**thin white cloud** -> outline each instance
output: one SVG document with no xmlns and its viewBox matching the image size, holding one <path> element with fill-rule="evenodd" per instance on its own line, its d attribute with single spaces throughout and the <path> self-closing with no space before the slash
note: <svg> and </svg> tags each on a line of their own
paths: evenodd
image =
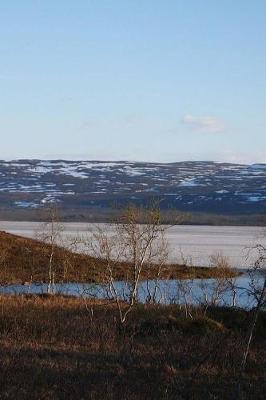
<svg viewBox="0 0 266 400">
<path fill-rule="evenodd" d="M 208 116 L 197 117 L 189 114 L 186 114 L 182 119 L 182 123 L 186 125 L 194 130 L 198 132 L 209 133 L 219 133 L 224 131 L 225 130 L 225 126 L 224 122 L 217 118 L 216 117 Z"/>
<path fill-rule="evenodd" d="M 249 152 L 240 152 L 226 151 L 214 152 L 209 151 L 203 152 L 202 151 L 198 152 L 171 152 L 165 153 L 160 156 L 160 159 L 156 159 L 155 161 L 169 162 L 188 161 L 212 161 L 221 163 L 222 162 L 226 162 L 236 164 L 254 164 L 259 163 L 266 164 L 266 152 L 255 152 L 257 153 Z"/>
<path fill-rule="evenodd" d="M 219 153 L 215 155 L 215 160 L 220 162 L 224 162 L 224 161 L 228 162 L 244 164 L 262 163 L 266 163 L 266 152 L 255 152 L 257 153 L 249 152 L 238 152 L 224 151 L 224 152 L 219 154 Z"/>
</svg>

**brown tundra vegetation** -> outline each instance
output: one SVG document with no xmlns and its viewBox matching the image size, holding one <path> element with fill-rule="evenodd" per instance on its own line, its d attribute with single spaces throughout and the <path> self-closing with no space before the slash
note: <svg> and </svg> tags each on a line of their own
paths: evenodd
<svg viewBox="0 0 266 400">
<path fill-rule="evenodd" d="M 137 305 L 129 316 L 125 325 L 121 326 L 114 303 L 46 295 L 40 296 L 0 296 L 1 315 L 0 322 L 0 399 L 129 399 L 224 399 L 264 399 L 266 387 L 266 313 L 260 313 L 244 373 L 240 378 L 240 367 L 250 321 L 249 312 L 242 310 L 211 307 L 205 312 L 199 308 L 191 309 L 191 317 L 187 318 L 183 309 L 176 305 Z M 239 379 L 241 379 L 241 397 L 237 397 Z"/>
<path fill-rule="evenodd" d="M 50 246 L 40 241 L 21 237 L 0 231 L 0 284 L 31 282 L 48 282 L 48 268 L 50 252 Z M 59 246 L 55 246 L 54 259 L 55 278 L 57 282 L 102 282 L 106 266 L 106 260 L 90 256 L 69 251 Z M 198 267 L 195 268 L 177 264 L 165 264 L 162 268 L 160 278 L 165 279 L 206 278 L 223 276 L 225 271 L 218 268 Z M 131 270 L 129 262 L 120 262 L 115 263 L 113 273 L 116 280 L 128 279 Z M 156 265 L 148 269 L 143 268 L 141 279 L 152 279 L 157 273 Z M 228 275 L 237 275 L 231 271 L 227 271 Z"/>
</svg>

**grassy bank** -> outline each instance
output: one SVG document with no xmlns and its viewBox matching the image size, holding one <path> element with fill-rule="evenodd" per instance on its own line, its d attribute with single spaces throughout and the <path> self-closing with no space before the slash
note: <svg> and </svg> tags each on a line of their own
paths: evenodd
<svg viewBox="0 0 266 400">
<path fill-rule="evenodd" d="M 121 329 L 117 319 L 116 307 L 113 303 L 95 302 L 91 301 L 86 304 L 80 299 L 51 296 L 34 297 L 20 296 L 1 296 L 0 301 L 1 316 L 0 321 L 0 399 L 111 399 L 135 400 L 154 399 L 205 399 L 234 399 L 239 377 L 239 369 L 250 321 L 250 315 L 242 310 L 231 310 L 219 308 L 210 308 L 205 316 L 200 309 L 191 310 L 193 318 L 186 318 L 184 311 L 177 306 L 137 306 L 130 316 L 125 328 Z M 266 314 L 260 314 L 245 373 L 241 380 L 242 384 L 242 399 L 264 399 L 266 387 Z"/>
<path fill-rule="evenodd" d="M 48 282 L 48 268 L 51 251 L 50 246 L 39 241 L 25 238 L 9 234 L 4 232 L 0 232 L 0 280 L 1 284 L 13 283 L 36 282 Z M 103 282 L 106 274 L 106 264 L 105 260 L 91 257 L 87 255 L 74 253 L 60 247 L 55 247 L 53 258 L 53 267 L 56 282 Z M 216 268 L 192 267 L 176 264 L 168 264 L 162 267 L 160 275 L 161 279 L 207 278 L 236 275 L 233 271 Z M 130 263 L 120 262 L 114 265 L 113 276 L 115 280 L 131 279 L 132 269 Z M 158 269 L 156 264 L 143 269 L 141 279 L 152 279 L 157 276 Z"/>
</svg>

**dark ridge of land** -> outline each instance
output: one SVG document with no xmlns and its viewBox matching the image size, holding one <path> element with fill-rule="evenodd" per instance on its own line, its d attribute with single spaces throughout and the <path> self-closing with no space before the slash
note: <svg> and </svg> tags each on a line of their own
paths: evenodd
<svg viewBox="0 0 266 400">
<path fill-rule="evenodd" d="M 239 226 L 266 226 L 266 218 L 265 213 L 235 214 L 234 212 L 230 213 L 196 212 L 190 211 L 186 211 L 179 209 L 174 209 L 172 210 L 161 210 L 162 222 L 166 224 L 173 224 L 178 219 L 182 219 L 182 224 L 187 225 Z M 121 210 L 110 207 L 102 208 L 93 207 L 75 208 L 69 208 L 61 206 L 60 209 L 60 221 L 65 222 L 111 223 L 120 216 Z M 42 208 L 34 209 L 21 209 L 10 207 L 2 207 L 0 209 L 0 220 L 7 221 L 46 221 L 45 212 Z"/>
<path fill-rule="evenodd" d="M 48 282 L 48 274 L 49 260 L 51 252 L 51 246 L 40 241 L 26 238 L 14 235 L 4 232 L 0 232 L 0 280 L 1 284 L 32 282 Z M 91 282 L 100 283 L 106 281 L 106 268 L 107 264 L 106 260 L 92 257 L 85 254 L 74 253 L 56 245 L 54 252 L 53 261 L 53 270 L 55 274 L 55 282 Z M 189 267 L 185 265 L 173 264 L 167 264 L 162 267 L 160 275 L 160 279 L 177 279 L 200 278 L 208 278 L 228 276 L 235 276 L 239 274 L 233 271 L 216 268 L 202 267 Z M 118 281 L 133 278 L 133 273 L 132 264 L 127 262 L 113 263 L 113 278 Z M 158 273 L 158 265 L 144 266 L 141 279 L 154 279 Z"/>
<path fill-rule="evenodd" d="M 245 372 L 240 379 L 239 372 L 252 315 L 245 310 L 220 308 L 209 308 L 205 313 L 200 309 L 191 309 L 192 318 L 185 315 L 185 311 L 176 305 L 166 306 L 138 305 L 132 312 L 125 327 L 121 328 L 118 322 L 115 304 L 102 301 L 89 301 L 85 304 L 83 300 L 56 296 L 0 296 L 1 317 L 0 322 L 0 398 L 11 400 L 33 400 L 38 399 L 55 400 L 75 399 L 92 400 L 163 400 L 227 400 L 236 399 L 239 380 L 241 384 L 241 400 L 264 400 L 266 389 L 266 313 L 260 314 L 248 358 Z"/>
</svg>

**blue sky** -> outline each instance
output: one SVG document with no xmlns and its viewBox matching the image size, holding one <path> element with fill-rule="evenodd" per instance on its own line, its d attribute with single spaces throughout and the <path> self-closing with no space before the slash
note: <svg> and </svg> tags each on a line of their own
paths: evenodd
<svg viewBox="0 0 266 400">
<path fill-rule="evenodd" d="M 266 0 L 163 0 L 9 0 L 0 3 L 0 133 L 1 137 L 0 158 L 46 158 L 121 159 L 154 161 L 207 160 L 242 162 L 266 162 Z"/>
</svg>

